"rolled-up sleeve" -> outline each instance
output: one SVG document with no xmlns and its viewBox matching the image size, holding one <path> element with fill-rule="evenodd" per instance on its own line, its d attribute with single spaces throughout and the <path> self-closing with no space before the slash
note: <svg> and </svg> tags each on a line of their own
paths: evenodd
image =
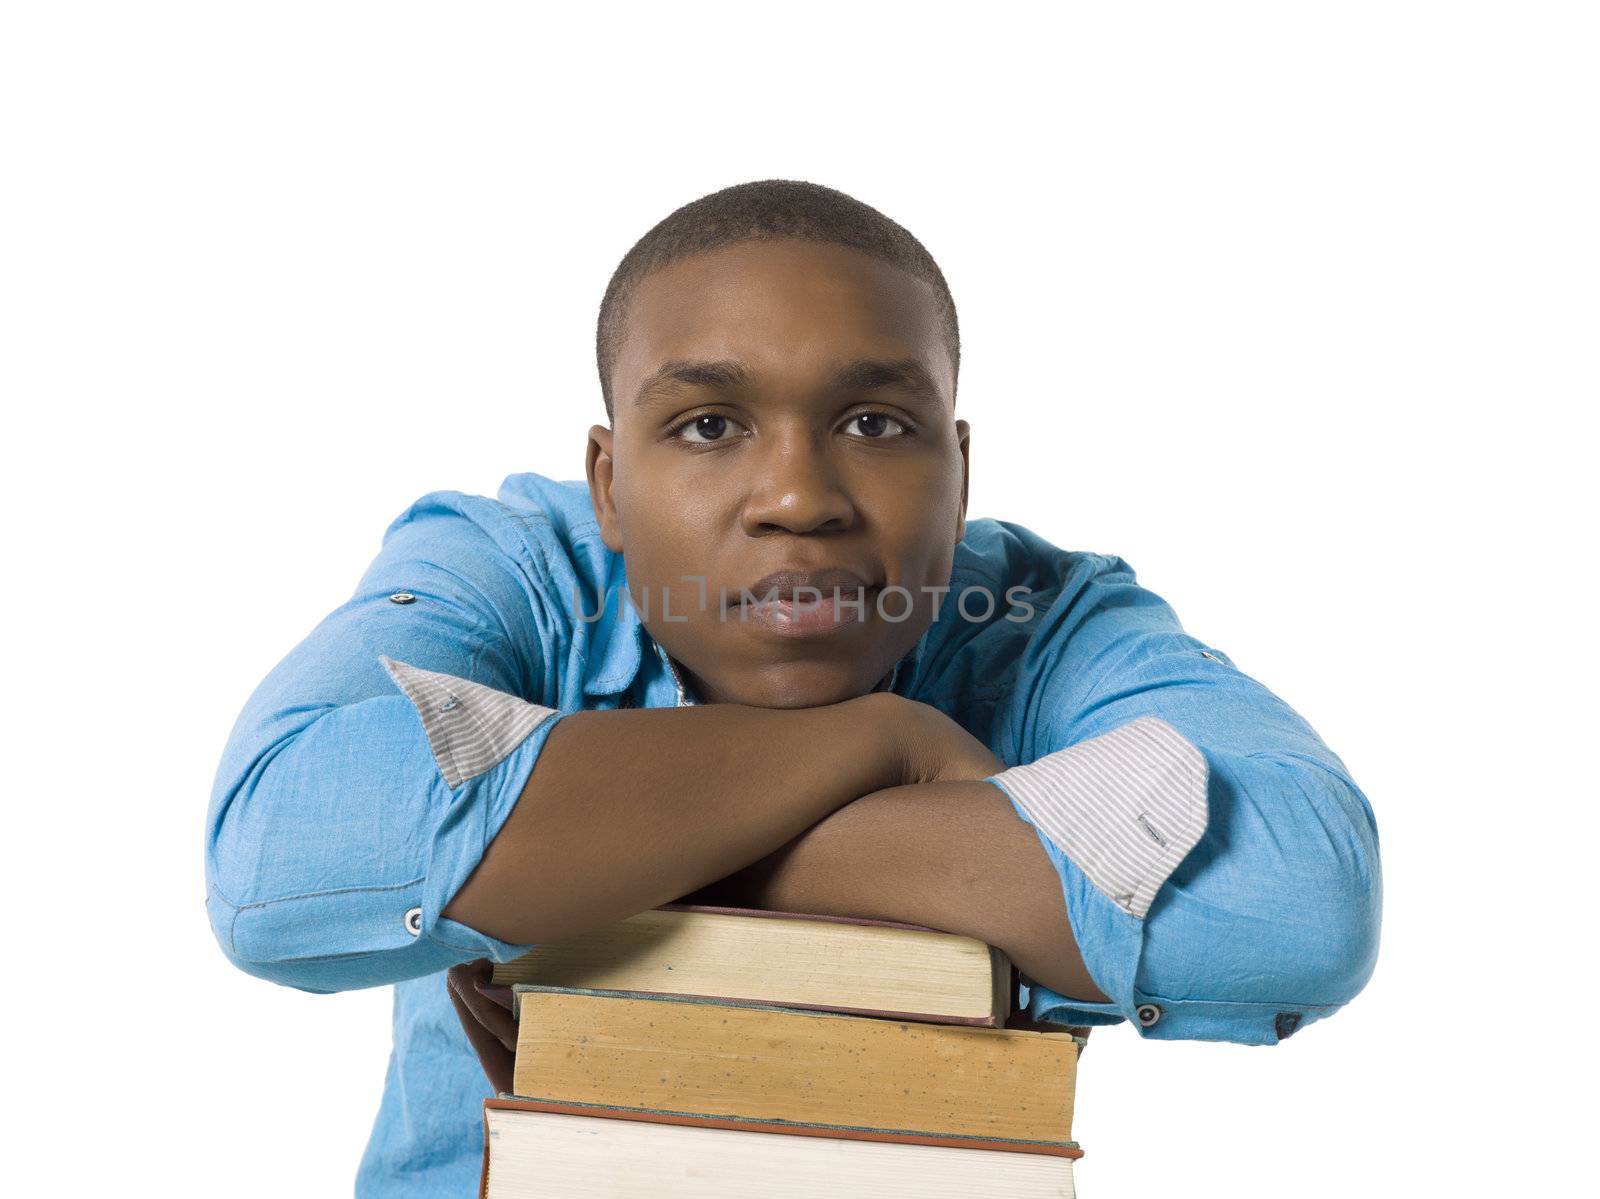
<svg viewBox="0 0 1600 1199">
<path fill-rule="evenodd" d="M 217 775 L 206 822 L 207 908 L 213 930 L 227 958 L 250 974 L 307 991 L 327 992 L 399 982 L 478 956 L 504 961 L 530 948 L 499 941 L 441 915 L 508 817 L 560 712 L 555 691 L 568 636 L 539 548 L 489 500 L 444 491 L 422 498 L 395 521 L 351 600 L 329 615 L 259 684 L 231 732 Z"/>
<path fill-rule="evenodd" d="M 1110 1003 L 1087 1003 L 1032 985 L 1027 1003 L 1034 1018 L 1069 1023 L 1135 1022 L 1143 1036 L 1274 1044 L 1347 1003 L 1364 987 L 1376 965 L 1382 897 L 1378 834 L 1371 806 L 1341 761 L 1301 716 L 1218 649 L 1187 634 L 1166 602 L 1140 584 L 1121 558 L 1084 554 L 1030 641 L 1009 716 L 1018 762 L 988 780 L 1008 795 L 1018 816 L 1033 826 L 1061 877 L 1070 920 L 1084 961 Z"/>
</svg>

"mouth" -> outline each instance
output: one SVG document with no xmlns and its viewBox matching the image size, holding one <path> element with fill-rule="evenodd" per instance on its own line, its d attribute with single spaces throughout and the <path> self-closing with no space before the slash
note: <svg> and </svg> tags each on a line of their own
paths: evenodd
<svg viewBox="0 0 1600 1199">
<path fill-rule="evenodd" d="M 843 567 L 814 569 L 789 568 L 773 572 L 744 587 L 739 598 L 742 603 L 747 595 L 759 600 L 775 599 L 782 600 L 814 598 L 816 592 L 829 597 L 836 591 L 847 596 L 854 596 L 871 586 L 860 574 Z"/>
<path fill-rule="evenodd" d="M 840 568 L 824 570 L 774 572 L 748 587 L 729 605 L 739 619 L 762 631 L 788 637 L 811 637 L 843 632 L 864 624 L 880 589 L 852 571 Z"/>
</svg>

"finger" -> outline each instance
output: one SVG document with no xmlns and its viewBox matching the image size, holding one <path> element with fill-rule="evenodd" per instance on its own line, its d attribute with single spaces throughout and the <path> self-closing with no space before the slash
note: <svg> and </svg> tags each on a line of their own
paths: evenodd
<svg viewBox="0 0 1600 1199">
<path fill-rule="evenodd" d="M 509 1093 L 513 1091 L 514 1053 L 499 1041 L 477 1018 L 467 1004 L 460 990 L 452 985 L 447 989 L 461 1025 L 495 1093 Z"/>
<path fill-rule="evenodd" d="M 451 994 L 471 1015 L 475 1022 L 484 1028 L 507 1049 L 515 1050 L 517 1038 L 517 1023 L 510 1011 L 478 993 L 475 987 L 459 987 L 452 985 Z"/>
<path fill-rule="evenodd" d="M 517 1021 L 508 1010 L 483 1000 L 474 1010 L 480 1021 L 507 1049 L 514 1051 L 517 1045 L 518 1037 Z"/>
<path fill-rule="evenodd" d="M 481 979 L 488 981 L 493 964 L 486 959 L 477 959 L 452 966 L 447 970 L 447 985 L 452 992 L 464 995 L 473 990 L 474 980 Z"/>
<path fill-rule="evenodd" d="M 492 983 L 492 963 L 487 959 L 477 959 L 451 968 L 449 973 L 452 983 L 465 997 L 469 987 L 481 995 L 509 1011 L 513 1009 L 512 988 L 508 985 Z"/>
<path fill-rule="evenodd" d="M 513 1009 L 513 992 L 511 986 L 491 983 L 479 978 L 475 977 L 471 981 L 475 990 L 485 998 L 509 1011 Z"/>
</svg>

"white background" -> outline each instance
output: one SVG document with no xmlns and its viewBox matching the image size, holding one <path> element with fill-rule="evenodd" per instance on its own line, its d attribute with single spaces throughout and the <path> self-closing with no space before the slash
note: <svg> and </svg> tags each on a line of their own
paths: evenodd
<svg viewBox="0 0 1600 1199">
<path fill-rule="evenodd" d="M 592 321 L 609 272 L 634 239 L 678 204 L 732 182 L 775 176 L 823 181 L 883 209 L 925 240 L 955 289 L 966 347 L 957 412 L 973 425 L 970 515 L 1014 519 L 1066 547 L 1122 554 L 1186 623 L 1298 709 L 1345 761 L 1377 810 L 1384 858 L 1386 920 L 1376 977 L 1349 1008 L 1278 1047 L 1142 1041 L 1127 1025 L 1096 1032 L 1079 1083 L 1080 1188 L 1088 1196 L 1568 1193 L 1593 1140 L 1593 924 L 1595 656 L 1592 469 L 1597 335 L 1596 26 L 1581 4 L 1122 5 L 1054 13 L 1023 6 L 677 6 L 572 17 L 533 4 L 9 5 L 0 30 L 0 338 L 4 338 L 9 952 L 6 1091 L 23 1109 L 5 1169 L 64 1172 L 85 1188 L 157 1177 L 165 1193 L 346 1194 L 380 1095 L 388 1047 L 388 991 L 316 997 L 245 977 L 218 952 L 203 914 L 202 822 L 213 771 L 233 718 L 260 677 L 353 587 L 390 518 L 436 487 L 491 493 L 514 470 L 581 478 L 586 428 L 604 416 L 592 364 Z M 72 1135 L 73 1112 L 102 1124 L 86 1145 Z"/>
</svg>

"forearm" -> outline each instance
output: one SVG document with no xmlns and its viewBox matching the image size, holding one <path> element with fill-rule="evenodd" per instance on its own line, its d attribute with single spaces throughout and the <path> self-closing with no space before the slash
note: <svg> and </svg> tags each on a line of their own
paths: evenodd
<svg viewBox="0 0 1600 1199">
<path fill-rule="evenodd" d="M 1033 828 L 1017 817 L 1007 796 L 987 781 L 975 780 L 898 786 L 868 795 L 844 806 L 762 860 L 706 888 L 695 898 L 753 907 L 906 921 L 974 937 L 1002 949 L 1026 976 L 1065 996 L 1099 1003 L 1105 1000 L 1084 968 L 1068 919 L 1061 882 Z"/>
<path fill-rule="evenodd" d="M 850 801 L 900 781 L 902 765 L 886 724 L 890 708 L 880 697 L 866 696 L 830 706 L 805 709 L 767 709 L 731 704 L 571 713 L 554 728 L 510 816 L 475 871 L 443 913 L 490 936 L 525 945 L 559 940 L 668 902 L 759 859 Z"/>
</svg>

